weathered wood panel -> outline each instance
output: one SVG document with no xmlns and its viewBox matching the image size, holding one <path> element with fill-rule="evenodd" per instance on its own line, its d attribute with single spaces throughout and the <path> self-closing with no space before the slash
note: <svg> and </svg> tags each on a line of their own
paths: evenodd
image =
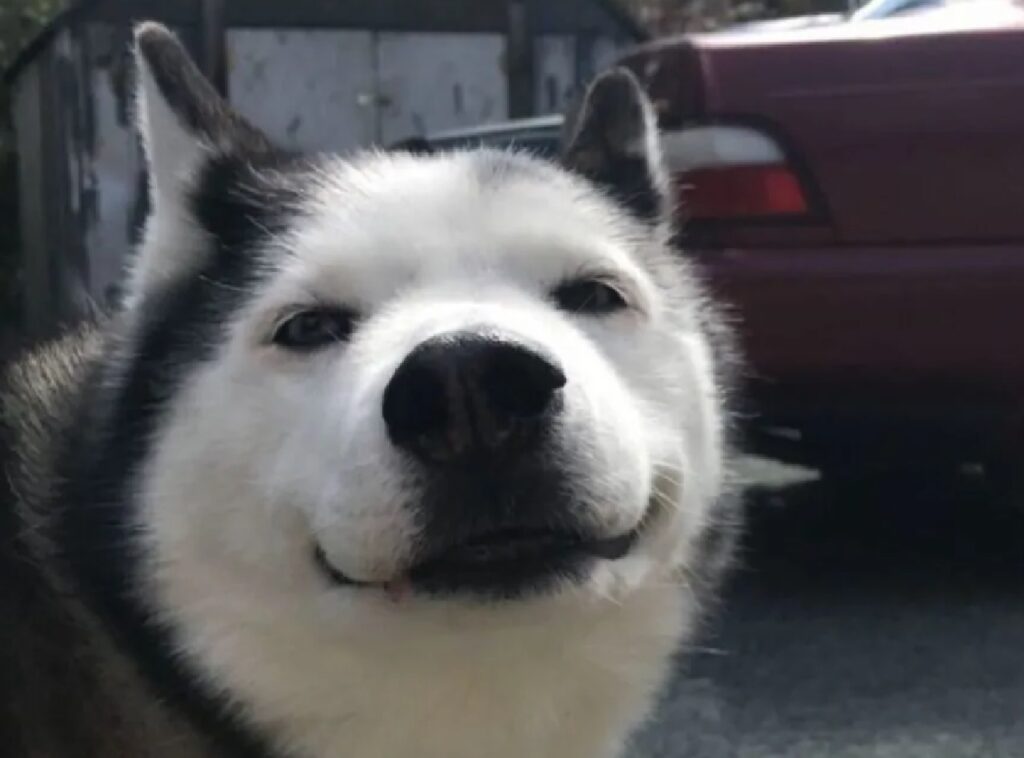
<svg viewBox="0 0 1024 758">
<path fill-rule="evenodd" d="M 365 31 L 291 29 L 230 29 L 227 34 L 228 94 L 233 105 L 281 145 L 295 150 L 316 151 L 344 151 L 372 143 L 376 136 L 375 79 L 373 69 L 373 37 Z"/>
<path fill-rule="evenodd" d="M 398 31 L 502 32 L 507 24 L 507 0 L 287 0 L 225 0 L 225 21 L 230 26 L 259 27 L 333 27 Z M 533 33 L 560 34 L 583 32 L 589 34 L 620 35 L 625 39 L 637 40 L 640 30 L 625 14 L 614 7 L 615 0 L 527 0 Z M 90 20 L 123 21 L 151 18 L 174 24 L 199 24 L 201 0 L 94 0 L 85 3 Z"/>
<path fill-rule="evenodd" d="M 42 78 L 42 60 L 38 59 L 24 69 L 13 91 L 13 122 L 18 137 L 19 163 L 20 235 L 21 239 L 20 263 L 23 294 L 22 314 L 26 327 L 31 334 L 38 334 L 43 330 L 53 308 L 53 294 L 50 282 L 46 221 L 48 215 L 45 208 L 43 113 L 41 98 Z"/>
<path fill-rule="evenodd" d="M 560 112 L 568 105 L 578 88 L 578 83 L 576 74 L 577 62 L 576 37 L 571 35 L 542 35 L 535 38 L 534 49 L 535 61 L 534 110 L 537 115 Z"/>
<path fill-rule="evenodd" d="M 386 102 L 382 107 L 380 137 L 384 143 L 439 130 L 506 119 L 508 112 L 508 84 L 503 65 L 505 42 L 500 34 L 381 33 L 378 40 L 378 73 L 379 89 Z"/>
<path fill-rule="evenodd" d="M 510 0 L 215 0 L 81 0 L 26 51 L 8 78 L 14 86 L 16 131 L 19 145 L 23 271 L 29 324 L 37 334 L 91 306 L 111 303 L 147 207 L 139 148 L 130 123 L 130 23 L 151 17 L 173 26 L 199 61 L 224 61 L 226 90 L 236 107 L 288 148 L 340 151 L 376 143 L 386 144 L 414 135 L 507 119 L 513 91 L 519 113 L 560 111 L 582 83 L 637 37 L 606 0 L 515 0 L 522 13 L 519 69 L 509 65 Z M 216 11 L 215 25 L 202 9 Z M 223 41 L 223 54 L 210 54 Z"/>
<path fill-rule="evenodd" d="M 84 65 L 79 86 L 87 100 L 87 111 L 90 125 L 88 138 L 80 137 L 72 154 L 74 169 L 82 179 L 78 204 L 81 226 L 88 263 L 88 293 L 97 304 L 110 305 L 115 301 L 128 253 L 138 236 L 145 190 L 141 150 L 133 128 L 129 49 L 129 36 L 125 28 L 106 25 L 90 25 L 84 29 L 85 46 L 82 55 Z"/>
</svg>

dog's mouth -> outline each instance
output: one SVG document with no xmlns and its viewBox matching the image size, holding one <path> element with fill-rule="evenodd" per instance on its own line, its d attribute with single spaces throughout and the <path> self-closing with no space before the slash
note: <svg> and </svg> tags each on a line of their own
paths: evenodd
<svg viewBox="0 0 1024 758">
<path fill-rule="evenodd" d="M 612 561 L 621 559 L 628 555 L 639 537 L 639 528 L 611 538 L 595 538 L 568 530 L 533 528 L 504 528 L 476 535 L 428 552 L 399 577 L 391 581 L 378 583 L 355 581 L 333 566 L 320 546 L 315 548 L 315 560 L 321 570 L 335 583 L 347 586 L 385 589 L 395 597 L 412 592 L 434 595 L 473 595 L 497 598 L 510 598 L 544 591 L 561 582 L 580 578 L 594 561 Z"/>
</svg>

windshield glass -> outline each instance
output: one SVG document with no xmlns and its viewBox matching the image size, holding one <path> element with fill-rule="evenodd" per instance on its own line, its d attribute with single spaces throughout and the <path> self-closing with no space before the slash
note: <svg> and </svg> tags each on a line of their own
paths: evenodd
<svg viewBox="0 0 1024 758">
<path fill-rule="evenodd" d="M 923 10 L 928 10 L 951 6 L 962 6 L 977 0 L 871 0 L 851 15 L 851 20 L 856 21 L 860 20 L 881 19 Z"/>
</svg>

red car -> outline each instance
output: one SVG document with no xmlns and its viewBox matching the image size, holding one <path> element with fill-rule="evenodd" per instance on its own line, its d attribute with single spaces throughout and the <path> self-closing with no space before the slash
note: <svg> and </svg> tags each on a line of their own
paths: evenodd
<svg viewBox="0 0 1024 758">
<path fill-rule="evenodd" d="M 864 466 L 944 468 L 974 461 L 1011 478 L 1024 467 L 1024 7 L 1016 3 L 975 0 L 885 21 L 862 21 L 776 34 L 721 34 L 666 40 L 642 47 L 622 61 L 644 80 L 658 107 L 671 164 L 682 189 L 686 247 L 702 260 L 718 292 L 735 310 L 750 369 L 750 440 L 763 453 L 837 472 L 863 471 Z M 543 122 L 531 122 L 518 131 L 535 144 Z M 478 140 L 499 142 L 501 129 L 479 131 Z"/>
<path fill-rule="evenodd" d="M 679 143 L 672 155 L 682 182 L 692 249 L 700 251 L 721 294 L 738 308 L 746 350 L 753 368 L 754 433 L 763 450 L 834 470 L 865 461 L 934 464 L 975 460 L 1016 470 L 1024 464 L 1024 135 L 1024 8 L 1014 3 L 963 2 L 952 8 L 886 21 L 852 23 L 780 35 L 717 35 L 650 45 L 625 61 L 645 79 L 660 108 L 664 127 Z"/>
</svg>

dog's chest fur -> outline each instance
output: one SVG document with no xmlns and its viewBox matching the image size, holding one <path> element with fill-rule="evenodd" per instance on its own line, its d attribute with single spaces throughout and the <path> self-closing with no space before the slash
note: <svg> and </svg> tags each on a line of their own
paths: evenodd
<svg viewBox="0 0 1024 758">
<path fill-rule="evenodd" d="M 54 756 L 127 756 L 200 758 L 215 755 L 183 722 L 158 703 L 114 643 L 99 630 L 95 621 L 74 599 L 65 595 L 40 571 L 28 567 L 20 556 L 14 564 L 6 546 L 0 562 L 5 580 L 0 607 L 5 619 L 18 618 L 16 623 L 5 622 L 2 650 L 4 712 L 0 734 L 5 754 L 34 758 Z"/>
<path fill-rule="evenodd" d="M 276 640 L 275 653 L 267 655 L 269 646 L 250 636 L 234 637 L 229 630 L 245 622 L 228 612 L 222 617 L 223 640 L 214 646 L 225 677 L 234 680 L 244 668 L 252 712 L 270 724 L 278 716 L 280 744 L 297 747 L 302 755 L 363 757 L 414 756 L 421 758 L 473 758 L 485 752 L 494 758 L 599 758 L 621 754 L 621 738 L 646 716 L 652 697 L 660 689 L 668 672 L 665 662 L 674 650 L 687 618 L 683 592 L 672 585 L 636 594 L 623 605 L 555 622 L 549 617 L 524 614 L 477 628 L 473 635 L 457 635 L 443 629 L 443 619 L 434 624 L 412 624 L 403 632 L 383 629 L 378 643 L 362 639 L 347 647 L 324 646 L 322 631 L 289 626 Z M 261 651 L 260 665 L 245 667 Z"/>
<path fill-rule="evenodd" d="M 91 337 L 80 334 L 27 359 L 13 371 L 13 386 L 0 396 L 0 618 L 4 619 L 0 644 L 0 741 L 5 755 L 39 758 L 46 756 L 177 756 L 200 758 L 211 754 L 203 741 L 157 699 L 59 567 L 59 547 L 53 533 L 58 509 L 64 505 L 50 501 L 56 449 L 93 343 Z"/>
</svg>

